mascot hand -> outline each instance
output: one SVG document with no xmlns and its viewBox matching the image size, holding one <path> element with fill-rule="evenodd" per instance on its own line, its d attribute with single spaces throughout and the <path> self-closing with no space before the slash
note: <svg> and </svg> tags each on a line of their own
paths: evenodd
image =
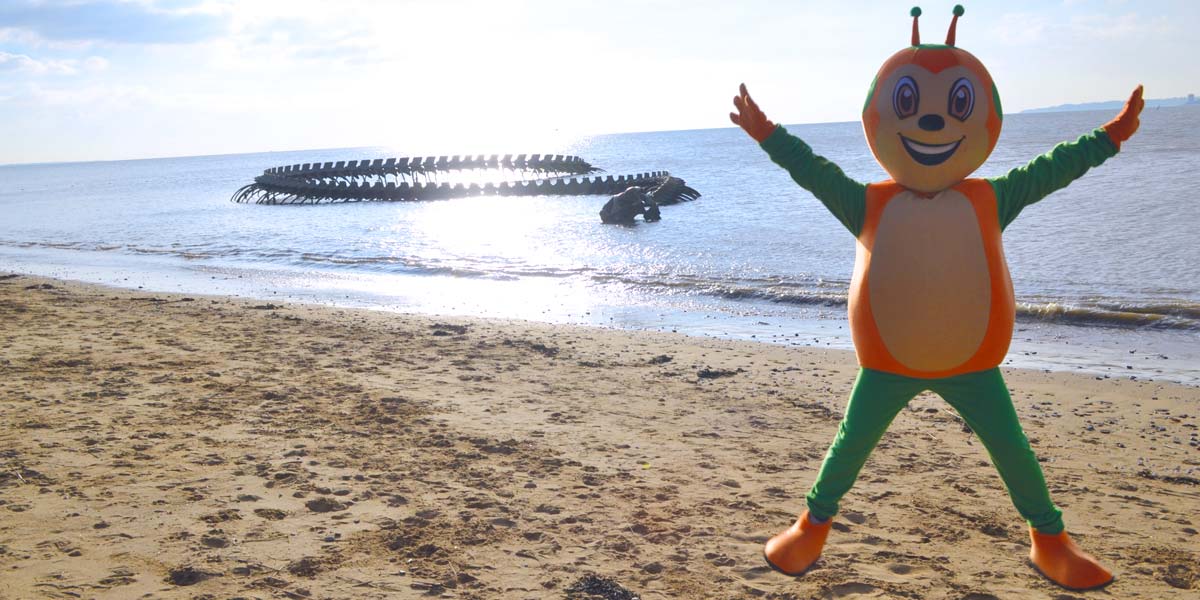
<svg viewBox="0 0 1200 600">
<path fill-rule="evenodd" d="M 1121 143 L 1129 139 L 1137 130 L 1140 124 L 1139 116 L 1144 106 L 1143 95 L 1143 86 L 1139 85 L 1134 91 L 1118 116 L 1102 127 L 1119 151 Z"/>
<path fill-rule="evenodd" d="M 734 98 L 734 104 L 738 111 L 729 115 L 732 122 L 746 131 L 752 138 L 761 143 L 771 135 L 776 125 L 765 116 L 748 93 L 745 84 L 740 85 L 740 94 Z"/>
</svg>

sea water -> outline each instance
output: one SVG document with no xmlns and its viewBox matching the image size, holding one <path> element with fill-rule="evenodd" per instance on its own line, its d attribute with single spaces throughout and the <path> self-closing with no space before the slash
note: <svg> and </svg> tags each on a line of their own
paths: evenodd
<svg viewBox="0 0 1200 600">
<path fill-rule="evenodd" d="M 478 316 L 668 331 L 798 345 L 850 348 L 845 304 L 856 241 L 811 195 L 800 188 L 738 129 L 722 129 L 602 135 L 552 143 L 551 147 L 461 148 L 450 153 L 490 152 L 576 154 L 614 175 L 666 169 L 704 194 L 698 201 L 662 208 L 663 221 L 626 226 L 601 225 L 597 214 L 605 197 L 484 197 L 431 202 L 287 206 L 235 205 L 229 197 L 268 167 L 289 164 L 446 153 L 445 149 L 396 146 L 123 161 L 0 166 L 0 270 L 54 276 L 155 291 L 229 294 L 433 314 Z M 1004 233 L 1005 247 L 1019 304 L 1017 328 L 1008 365 L 1200 383 L 1200 200 L 1195 179 L 1200 161 L 1200 107 L 1147 109 L 1139 132 L 1117 156 L 1024 212 Z M 1008 115 L 996 150 L 977 175 L 997 176 L 1111 119 L 1107 111 Z M 790 130 L 863 183 L 887 178 L 870 153 L 858 122 L 789 126 Z"/>
</svg>

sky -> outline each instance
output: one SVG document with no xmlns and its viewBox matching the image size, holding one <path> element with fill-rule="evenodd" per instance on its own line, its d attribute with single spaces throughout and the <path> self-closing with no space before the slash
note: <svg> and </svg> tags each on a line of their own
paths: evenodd
<svg viewBox="0 0 1200 600">
<path fill-rule="evenodd" d="M 138 158 L 366 146 L 400 148 L 411 154 L 537 151 L 537 144 L 602 133 L 724 127 L 738 83 L 744 81 L 769 117 L 784 124 L 857 120 L 869 84 L 884 59 L 909 44 L 912 2 L 861 1 L 848 8 L 836 1 L 580 0 L 0 0 L 0 164 Z M 980 58 L 994 76 L 1007 112 L 1066 103 L 1123 99 L 1140 82 L 1150 99 L 1200 93 L 1200 2 L 1192 0 L 1130 1 L 1112 0 L 970 1 L 958 25 L 957 44 Z M 923 42 L 942 42 L 954 2 L 920 2 Z"/>
</svg>

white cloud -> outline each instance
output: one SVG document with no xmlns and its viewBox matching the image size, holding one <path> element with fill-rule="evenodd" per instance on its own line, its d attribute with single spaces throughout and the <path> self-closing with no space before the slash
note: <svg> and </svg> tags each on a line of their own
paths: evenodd
<svg viewBox="0 0 1200 600">
<path fill-rule="evenodd" d="M 1147 18 L 1135 13 L 1117 14 L 1078 14 L 1069 16 L 1068 20 L 1058 21 L 1045 13 L 1006 13 L 988 28 L 990 36 L 1000 43 L 1011 46 L 1027 46 L 1061 44 L 1077 47 L 1103 42 L 1111 42 L 1119 40 L 1142 39 L 1169 33 L 1173 27 L 1169 19 L 1163 16 Z"/>
<path fill-rule="evenodd" d="M 40 39 L 36 34 L 27 30 L 10 27 L 0 27 L 0 43 L 9 43 L 24 46 L 31 46 L 38 43 Z"/>
<path fill-rule="evenodd" d="M 466 152 L 490 138 L 511 146 L 537 132 L 578 133 L 727 126 L 728 102 L 740 80 L 748 83 L 777 121 L 805 122 L 855 119 L 872 74 L 887 56 L 908 42 L 907 8 L 864 11 L 832 10 L 813 1 L 777 6 L 765 0 L 695 2 L 683 8 L 676 1 L 548 0 L 254 0 L 105 0 L 111 13 L 142 15 L 144 23 L 220 23 L 221 28 L 192 31 L 177 43 L 163 43 L 161 30 L 122 31 L 75 16 L 65 20 L 58 10 L 35 11 L 41 20 L 21 30 L 0 28 L 0 60 L 0 98 L 21 109 L 1 113 L 36 112 L 64 138 L 84 140 L 94 149 L 108 142 L 126 154 L 162 154 L 166 137 L 177 141 L 176 153 L 391 143 L 455 145 Z M 1113 81 L 1154 82 L 1148 56 L 1194 54 L 1197 20 L 1192 11 L 1134 14 L 1134 4 L 1115 9 L 1110 0 L 1086 0 L 1064 8 L 1063 3 L 999 3 L 974 9 L 959 25 L 959 40 L 992 68 L 1010 109 L 1114 96 L 1090 74 L 1101 73 Z M 950 17 L 948 8 L 924 22 L 926 41 L 939 41 Z M 108 129 L 111 123 L 141 123 L 140 129 Z M 1168 76 L 1185 81 L 1177 67 Z"/>
<path fill-rule="evenodd" d="M 156 102 L 156 96 L 147 86 L 103 85 L 91 85 L 80 87 L 49 87 L 33 84 L 26 89 L 19 99 L 40 107 L 70 107 L 94 109 L 128 108 L 136 106 L 145 106 Z"/>
<path fill-rule="evenodd" d="M 999 43 L 1010 46 L 1031 46 L 1039 44 L 1048 37 L 1048 32 L 1052 28 L 1050 20 L 1047 16 L 1031 13 L 1009 13 L 1001 16 L 994 24 L 990 25 L 988 33 Z"/>
<path fill-rule="evenodd" d="M 93 72 L 102 71 L 108 68 L 109 60 L 99 56 L 92 56 L 82 59 L 41 59 L 22 54 L 17 54 L 0 51 L 0 71 L 16 72 L 38 76 L 47 75 L 62 75 L 66 76 L 77 75 L 83 72 Z"/>
<path fill-rule="evenodd" d="M 90 71 L 102 71 L 108 69 L 110 62 L 106 59 L 99 56 L 91 56 L 85 59 L 82 62 L 84 68 Z"/>
<path fill-rule="evenodd" d="M 222 37 L 228 31 L 228 20 L 225 15 L 204 10 L 194 10 L 189 2 L 177 7 L 178 2 L 165 3 L 166 10 L 153 3 L 118 0 L 93 0 L 86 2 L 40 2 L 27 0 L 0 3 L 0 19 L 10 27 L 30 32 L 42 40 L 65 42 L 92 42 L 110 44 L 163 44 L 192 43 Z"/>
<path fill-rule="evenodd" d="M 1078 39 L 1095 40 L 1114 40 L 1146 37 L 1163 34 L 1172 30 L 1168 18 L 1160 16 L 1150 20 L 1133 13 L 1121 15 L 1080 15 L 1072 18 L 1066 29 Z"/>
<path fill-rule="evenodd" d="M 14 71 L 38 75 L 49 74 L 71 75 L 78 74 L 77 61 L 71 60 L 39 60 L 23 54 L 16 54 L 0 51 L 0 71 Z"/>
</svg>

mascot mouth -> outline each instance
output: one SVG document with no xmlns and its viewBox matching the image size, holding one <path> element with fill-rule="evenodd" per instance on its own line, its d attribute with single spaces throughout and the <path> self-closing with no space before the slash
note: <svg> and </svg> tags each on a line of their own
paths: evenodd
<svg viewBox="0 0 1200 600">
<path fill-rule="evenodd" d="M 955 153 L 965 136 L 951 143 L 938 145 L 923 144 L 901 135 L 900 136 L 903 146 L 910 156 L 919 163 L 926 166 L 936 166 L 946 161 Z"/>
</svg>

